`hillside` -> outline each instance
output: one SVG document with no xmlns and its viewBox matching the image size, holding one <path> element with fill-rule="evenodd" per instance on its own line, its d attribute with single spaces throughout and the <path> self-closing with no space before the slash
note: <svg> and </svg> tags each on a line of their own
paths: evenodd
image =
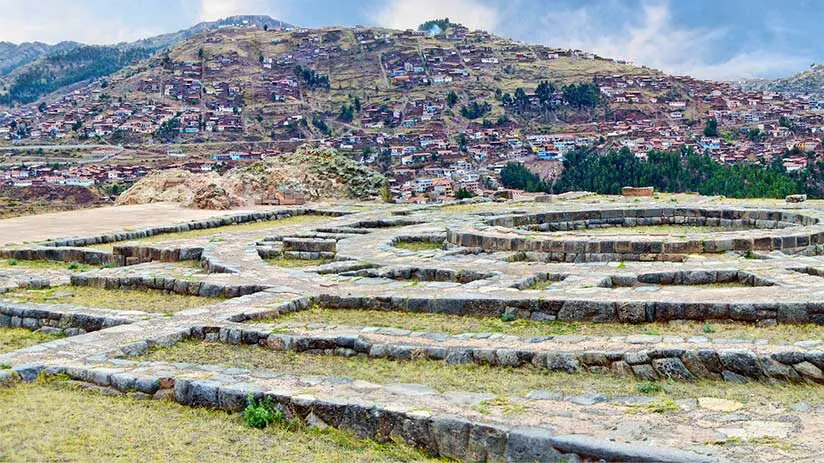
<svg viewBox="0 0 824 463">
<path fill-rule="evenodd" d="M 740 87 L 746 90 L 753 91 L 768 91 L 783 92 L 804 93 L 816 95 L 824 95 L 824 64 L 814 64 L 807 69 L 791 76 L 785 78 L 773 79 L 754 79 L 745 81 L 740 83 Z"/>
<path fill-rule="evenodd" d="M 77 137 L 110 136 L 113 143 L 214 141 L 309 140 L 344 134 L 390 130 L 402 133 L 424 131 L 458 133 L 474 127 L 534 130 L 544 127 L 565 126 L 584 128 L 593 121 L 667 117 L 669 100 L 692 101 L 683 83 L 657 71 L 580 51 L 525 44 L 456 25 L 436 36 L 418 32 L 374 28 L 268 29 L 245 27 L 219 27 L 191 37 L 124 69 L 60 102 L 50 113 L 68 111 L 63 127 L 71 127 Z M 610 102 L 600 88 L 628 84 L 640 88 Z M 703 111 L 698 101 L 683 112 L 688 118 L 697 118 Z M 87 121 L 94 115 L 94 124 L 77 131 L 77 116 Z M 121 102 L 121 108 L 106 108 L 109 101 Z M 38 92 L 21 93 L 22 98 L 30 99 Z M 137 48 L 128 51 L 134 54 L 148 50 Z"/>
<path fill-rule="evenodd" d="M 29 103 L 83 81 L 107 76 L 148 57 L 154 52 L 207 31 L 234 25 L 275 28 L 292 26 L 267 16 L 245 16 L 229 17 L 216 21 L 200 23 L 190 28 L 149 38 L 105 46 L 87 45 L 74 42 L 63 42 L 53 45 L 36 42 L 17 45 L 0 41 L 0 104 Z"/>
<path fill-rule="evenodd" d="M 18 68 L 34 61 L 43 56 L 55 53 L 69 51 L 82 45 L 76 42 L 62 42 L 52 45 L 39 42 L 27 42 L 18 44 L 14 44 L 9 42 L 0 42 L 0 76 L 4 76 Z"/>
</svg>

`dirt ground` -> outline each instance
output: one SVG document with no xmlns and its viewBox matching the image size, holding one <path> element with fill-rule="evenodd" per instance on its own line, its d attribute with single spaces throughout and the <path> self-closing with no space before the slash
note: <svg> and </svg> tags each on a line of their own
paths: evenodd
<svg viewBox="0 0 824 463">
<path fill-rule="evenodd" d="M 141 205 L 115 206 L 19 217 L 0 220 L 0 247 L 11 244 L 44 240 L 61 237 L 90 235 L 125 229 L 135 229 L 153 225 L 162 225 L 207 218 L 222 215 L 226 215 L 227 211 L 214 211 L 185 208 L 176 203 L 154 203 Z M 247 208 L 232 212 L 239 212 L 253 210 L 259 208 Z"/>
</svg>

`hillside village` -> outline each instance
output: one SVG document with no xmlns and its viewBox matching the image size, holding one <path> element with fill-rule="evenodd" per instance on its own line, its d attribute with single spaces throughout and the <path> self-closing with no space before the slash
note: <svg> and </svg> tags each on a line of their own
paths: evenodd
<svg viewBox="0 0 824 463">
<path fill-rule="evenodd" d="M 0 140 L 11 146 L 100 143 L 155 150 L 162 156 L 147 163 L 120 165 L 115 157 L 103 164 L 17 162 L 14 153 L 4 155 L 0 179 L 7 187 L 51 184 L 91 186 L 109 183 L 131 183 L 155 169 L 184 168 L 194 172 L 218 170 L 286 153 L 307 142 L 330 146 L 387 175 L 395 197 L 404 202 L 422 202 L 452 197 L 461 189 L 476 195 L 490 195 L 502 187 L 497 176 L 507 162 L 522 162 L 547 175 L 557 174 L 566 153 L 577 148 L 616 150 L 625 147 L 641 159 L 651 150 L 691 149 L 709 153 L 718 163 L 773 163 L 778 157 L 788 171 L 801 169 L 824 154 L 824 98 L 801 94 L 782 94 L 770 91 L 746 92 L 726 83 L 676 76 L 579 51 L 519 43 L 453 24 L 438 33 L 365 27 L 311 29 L 258 27 L 254 25 L 227 26 L 200 34 L 123 71 L 33 104 L 0 110 Z M 207 154 L 188 155 L 189 147 L 214 143 Z"/>
</svg>

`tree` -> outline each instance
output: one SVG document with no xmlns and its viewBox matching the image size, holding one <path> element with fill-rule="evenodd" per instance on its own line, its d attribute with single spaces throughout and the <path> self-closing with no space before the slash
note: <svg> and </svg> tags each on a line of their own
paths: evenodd
<svg viewBox="0 0 824 463">
<path fill-rule="evenodd" d="M 782 127 L 789 128 L 787 129 L 792 129 L 792 123 L 790 119 L 785 116 L 780 116 L 779 121 L 779 125 Z"/>
<path fill-rule="evenodd" d="M 203 60 L 204 56 L 204 50 L 201 46 L 198 51 L 198 58 L 201 60 Z"/>
<path fill-rule="evenodd" d="M 269 26 L 268 24 L 264 24 L 263 29 L 264 31 L 268 31 L 269 30 Z"/>
<path fill-rule="evenodd" d="M 350 105 L 343 104 L 340 110 L 338 117 L 339 120 L 345 122 L 351 122 L 354 117 L 354 108 Z"/>
<path fill-rule="evenodd" d="M 38 111 L 41 113 L 45 112 L 47 108 L 47 104 L 45 102 L 41 102 L 38 106 Z"/>
<path fill-rule="evenodd" d="M 568 104 L 579 109 L 588 108 L 593 108 L 597 106 L 600 100 L 600 89 L 595 83 L 578 83 L 564 86 L 562 89 L 563 100 Z"/>
<path fill-rule="evenodd" d="M 524 167 L 523 164 L 510 162 L 505 165 L 500 174 L 501 184 L 507 188 L 522 190 L 529 192 L 549 192 L 549 187 L 541 178 Z"/>
<path fill-rule="evenodd" d="M 704 136 L 709 137 L 718 137 L 718 123 L 716 118 L 711 117 L 707 119 L 703 132 Z"/>
<path fill-rule="evenodd" d="M 360 98 L 356 96 L 353 103 L 355 112 L 360 112 L 362 108 L 361 102 Z"/>
<path fill-rule="evenodd" d="M 450 91 L 447 95 L 446 100 L 447 105 L 451 108 L 452 107 L 458 102 L 458 96 L 454 91 Z"/>
<path fill-rule="evenodd" d="M 473 101 L 469 106 L 462 106 L 460 112 L 462 116 L 470 120 L 477 119 L 481 117 L 490 112 L 492 108 L 491 104 L 485 101 L 478 103 L 477 101 Z"/>
<path fill-rule="evenodd" d="M 467 199 L 475 197 L 475 194 L 471 191 L 463 187 L 460 187 L 455 193 L 455 198 L 459 200 L 463 199 Z"/>
</svg>

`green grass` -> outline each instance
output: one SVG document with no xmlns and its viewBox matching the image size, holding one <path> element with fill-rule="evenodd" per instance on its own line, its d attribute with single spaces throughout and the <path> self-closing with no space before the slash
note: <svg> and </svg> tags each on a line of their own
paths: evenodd
<svg viewBox="0 0 824 463">
<path fill-rule="evenodd" d="M 19 268 L 45 270 L 70 270 L 76 272 L 84 272 L 100 266 L 96 266 L 87 264 L 82 264 L 75 262 L 66 262 L 42 260 L 30 260 L 9 259 L 5 260 L 0 260 L 0 268 Z"/>
<path fill-rule="evenodd" d="M 281 257 L 270 258 L 264 259 L 268 264 L 285 268 L 295 268 L 316 266 L 325 264 L 331 261 L 328 259 L 302 259 L 279 256 Z"/>
<path fill-rule="evenodd" d="M 52 288 L 32 290 L 21 289 L 2 294 L 0 298 L 8 298 L 19 302 L 42 303 L 62 303 L 90 307 L 120 310 L 136 310 L 155 313 L 164 313 L 175 312 L 210 304 L 218 303 L 221 299 L 169 293 L 157 290 L 136 290 L 106 289 L 84 286 L 58 286 Z"/>
<path fill-rule="evenodd" d="M 9 352 L 33 345 L 38 344 L 60 338 L 63 336 L 37 332 L 21 328 L 0 328 L 0 354 Z"/>
<path fill-rule="evenodd" d="M 349 358 L 270 350 L 259 346 L 235 345 L 188 340 L 166 348 L 157 348 L 140 357 L 140 361 L 157 361 L 220 365 L 242 368 L 267 369 L 286 374 L 334 376 L 344 377 L 382 384 L 405 383 L 417 383 L 426 385 L 440 391 L 451 391 L 455 390 L 495 394 L 500 396 L 523 395 L 532 390 L 551 390 L 570 395 L 577 395 L 589 392 L 599 392 L 611 397 L 638 396 L 642 391 L 663 401 L 694 397 L 715 397 L 744 402 L 788 405 L 801 401 L 809 403 L 824 403 L 824 388 L 816 385 L 771 385 L 760 383 L 736 384 L 721 382 L 663 382 L 660 389 L 644 388 L 646 383 L 633 378 L 591 373 L 555 373 L 530 367 L 516 368 L 502 368 L 470 364 L 450 365 L 440 361 L 415 360 L 407 361 L 393 361 L 385 359 L 372 359 L 362 356 Z"/>
<path fill-rule="evenodd" d="M 60 461 L 85 462 L 116 461 L 174 462 L 233 461 L 351 462 L 403 462 L 436 461 L 405 445 L 379 443 L 358 439 L 350 434 L 335 430 L 319 431 L 300 426 L 270 426 L 265 429 L 253 429 L 243 423 L 239 414 L 229 414 L 219 411 L 189 408 L 165 401 L 141 401 L 126 397 L 112 397 L 88 390 L 77 390 L 66 383 L 20 384 L 0 392 L 0 462 Z"/>
<path fill-rule="evenodd" d="M 202 238 L 228 232 L 242 232 L 261 231 L 279 227 L 307 224 L 330 219 L 330 216 L 306 214 L 308 215 L 299 215 L 277 220 L 250 222 L 246 223 L 210 228 L 193 230 L 182 232 L 161 234 L 139 239 L 115 243 L 106 243 L 88 246 L 88 247 L 111 252 L 114 246 L 126 243 L 138 243 L 142 244 L 155 243 L 178 240 Z"/>
<path fill-rule="evenodd" d="M 394 247 L 414 252 L 420 252 L 434 250 L 443 250 L 443 244 L 438 242 L 426 241 L 400 241 L 402 242 L 395 243 Z"/>
<path fill-rule="evenodd" d="M 533 290 L 537 290 L 541 291 L 547 289 L 557 281 L 545 280 L 538 280 L 527 288 L 525 289 Z"/>
<path fill-rule="evenodd" d="M 520 319 L 507 321 L 494 317 L 459 316 L 431 313 L 414 313 L 398 311 L 333 309 L 314 306 L 307 310 L 284 314 L 274 318 L 256 320 L 255 323 L 317 323 L 356 326 L 370 326 L 403 328 L 415 331 L 428 331 L 455 334 L 477 332 L 491 332 L 526 337 L 546 335 L 567 335 L 574 334 L 590 336 L 654 335 L 691 336 L 708 336 L 716 338 L 765 339 L 775 342 L 786 341 L 790 342 L 816 338 L 824 339 L 824 326 L 815 324 L 792 325 L 784 324 L 762 328 L 749 324 L 718 321 L 707 322 L 693 321 L 675 324 L 659 323 L 630 324 L 552 321 L 545 322 Z"/>
</svg>

